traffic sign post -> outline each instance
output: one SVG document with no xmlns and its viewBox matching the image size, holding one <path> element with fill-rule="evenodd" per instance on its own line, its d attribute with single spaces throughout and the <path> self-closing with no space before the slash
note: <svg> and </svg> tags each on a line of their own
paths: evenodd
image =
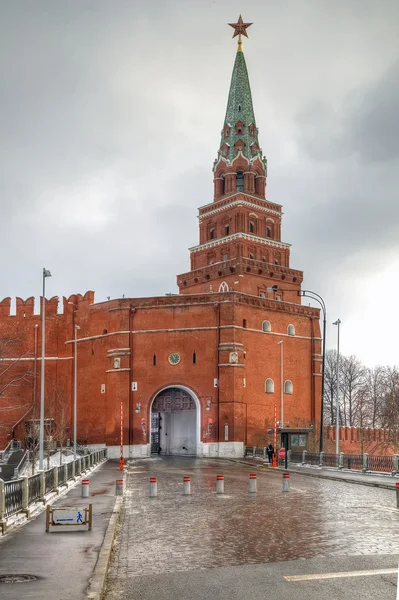
<svg viewBox="0 0 399 600">
<path fill-rule="evenodd" d="M 92 530 L 92 503 L 87 507 L 62 507 L 52 508 L 48 504 L 46 510 L 46 532 L 50 532 L 50 527 L 75 527 L 88 526 L 88 531 Z"/>
</svg>

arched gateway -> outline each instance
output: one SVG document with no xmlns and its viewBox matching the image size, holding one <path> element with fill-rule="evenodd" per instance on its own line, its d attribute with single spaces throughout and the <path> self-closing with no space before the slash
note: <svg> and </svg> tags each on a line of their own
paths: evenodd
<svg viewBox="0 0 399 600">
<path fill-rule="evenodd" d="M 151 452 L 167 455 L 200 455 L 200 404 L 198 399 L 192 391 L 183 386 L 173 386 L 164 389 L 157 393 L 152 402 L 151 411 Z"/>
</svg>

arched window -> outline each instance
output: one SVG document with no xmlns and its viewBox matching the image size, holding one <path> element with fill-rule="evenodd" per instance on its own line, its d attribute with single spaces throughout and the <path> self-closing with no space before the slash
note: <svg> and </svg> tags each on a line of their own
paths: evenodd
<svg viewBox="0 0 399 600">
<path fill-rule="evenodd" d="M 265 393 L 274 393 L 274 381 L 270 378 L 268 378 L 265 382 Z"/>
<path fill-rule="evenodd" d="M 230 232 L 229 228 L 229 224 L 225 224 L 224 226 L 225 236 L 228 236 Z"/>
<path fill-rule="evenodd" d="M 290 380 L 286 380 L 284 384 L 284 393 L 288 394 L 292 394 L 293 392 L 293 385 L 291 381 Z"/>
<path fill-rule="evenodd" d="M 225 177 L 226 176 L 222 175 L 221 180 L 221 194 L 225 194 Z"/>
<path fill-rule="evenodd" d="M 266 237 L 267 237 L 271 238 L 272 236 L 272 231 L 270 226 L 266 226 Z"/>
<path fill-rule="evenodd" d="M 214 239 L 215 237 L 215 230 L 214 228 L 210 228 L 209 233 L 209 237 L 210 239 Z"/>
<path fill-rule="evenodd" d="M 244 174 L 242 171 L 238 171 L 236 175 L 236 190 L 237 192 L 242 191 L 240 192 L 244 191 Z"/>
<path fill-rule="evenodd" d="M 250 233 L 254 233 L 255 231 L 255 225 L 254 221 L 249 221 L 249 231 Z"/>
<path fill-rule="evenodd" d="M 270 332 L 271 330 L 271 325 L 269 321 L 268 320 L 264 320 L 262 324 L 262 331 L 265 332 Z"/>
<path fill-rule="evenodd" d="M 295 336 L 295 329 L 294 325 L 290 324 L 289 326 L 288 324 L 287 332 L 289 336 Z"/>
<path fill-rule="evenodd" d="M 227 292 L 229 291 L 229 287 L 227 283 L 223 281 L 220 285 L 219 288 L 219 292 Z"/>
</svg>

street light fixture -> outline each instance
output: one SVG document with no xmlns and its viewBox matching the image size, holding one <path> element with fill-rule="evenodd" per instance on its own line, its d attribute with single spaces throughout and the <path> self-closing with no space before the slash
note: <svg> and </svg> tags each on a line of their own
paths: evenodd
<svg viewBox="0 0 399 600">
<path fill-rule="evenodd" d="M 323 445 L 324 403 L 325 377 L 325 366 L 326 344 L 326 306 L 323 298 L 318 294 L 312 291 L 308 290 L 285 289 L 279 288 L 278 284 L 267 288 L 267 291 L 272 293 L 278 291 L 288 291 L 297 292 L 297 295 L 301 297 L 308 297 L 314 300 L 320 304 L 323 314 L 323 332 L 322 355 L 322 379 L 321 402 L 320 429 L 319 440 L 319 451 L 323 452 Z"/>
<path fill-rule="evenodd" d="M 336 368 L 337 372 L 336 375 L 337 379 L 336 400 L 336 453 L 338 457 L 339 451 L 339 394 L 340 364 L 340 328 L 341 320 L 339 319 L 332 324 L 337 326 L 337 363 Z"/>
<path fill-rule="evenodd" d="M 74 443 L 74 459 L 76 462 L 77 456 L 77 333 L 80 328 L 78 325 L 75 325 L 74 336 L 74 423 L 73 427 Z"/>
<path fill-rule="evenodd" d="M 41 369 L 41 389 L 40 412 L 39 446 L 39 470 L 43 471 L 44 442 L 44 398 L 45 376 L 45 282 L 47 277 L 51 277 L 51 272 L 43 267 L 42 280 L 43 287 L 42 304 L 42 346 Z"/>
</svg>

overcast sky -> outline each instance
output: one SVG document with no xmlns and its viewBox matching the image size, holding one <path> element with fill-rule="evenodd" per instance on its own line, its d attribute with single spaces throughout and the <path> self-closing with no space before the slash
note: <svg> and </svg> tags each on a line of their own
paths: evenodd
<svg viewBox="0 0 399 600">
<path fill-rule="evenodd" d="M 42 266 L 51 269 L 53 276 L 48 282 L 48 296 L 95 290 L 97 303 L 111 297 L 153 296 L 176 291 L 176 274 L 189 270 L 189 247 L 198 243 L 197 207 L 213 201 L 212 165 L 217 153 L 236 48 L 228 22 L 235 22 L 241 11 L 245 21 L 255 22 L 244 45 L 261 145 L 268 160 L 267 199 L 284 205 L 283 240 L 292 244 L 291 266 L 305 271 L 304 287 L 322 294 L 327 304 L 329 322 L 341 318 L 341 351 L 356 354 L 367 364 L 399 364 L 399 319 L 396 314 L 399 294 L 399 59 L 399 1 L 391 0 L 253 0 L 249 3 L 230 0 L 0 0 L 0 226 L 1 254 L 0 297 L 40 295 Z M 329 326 L 327 347 L 336 346 L 336 328 Z"/>
</svg>

